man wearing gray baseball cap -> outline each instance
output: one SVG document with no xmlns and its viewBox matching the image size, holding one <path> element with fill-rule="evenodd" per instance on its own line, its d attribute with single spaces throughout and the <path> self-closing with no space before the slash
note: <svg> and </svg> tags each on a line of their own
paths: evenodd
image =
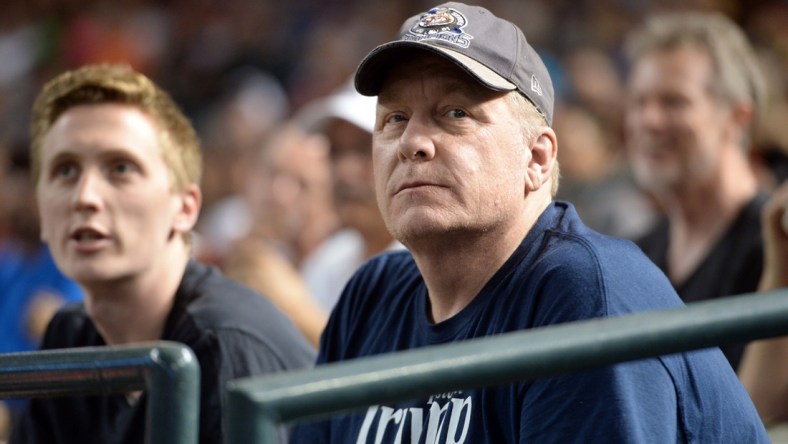
<svg viewBox="0 0 788 444">
<path fill-rule="evenodd" d="M 395 40 L 377 47 L 360 63 L 354 82 L 359 93 L 378 96 L 372 151 L 377 201 L 388 229 L 408 250 L 384 253 L 365 263 L 349 281 L 321 339 L 320 364 L 593 318 L 678 307 L 682 304 L 666 277 L 632 243 L 601 235 L 585 227 L 570 203 L 553 200 L 558 185 L 557 138 L 551 127 L 554 95 L 548 71 L 517 26 L 479 7 L 449 2 L 407 19 Z M 367 410 L 297 426 L 292 441 L 299 443 L 428 443 L 705 442 L 768 442 L 768 438 L 749 398 L 718 348 L 647 359 L 517 384 L 442 393 L 409 402 L 370 406 Z"/>
</svg>

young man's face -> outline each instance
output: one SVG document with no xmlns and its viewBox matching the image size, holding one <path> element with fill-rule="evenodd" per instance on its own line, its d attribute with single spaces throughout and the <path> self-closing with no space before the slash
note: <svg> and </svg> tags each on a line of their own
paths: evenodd
<svg viewBox="0 0 788 444">
<path fill-rule="evenodd" d="M 435 239 L 439 235 L 477 235 L 485 233 L 506 232 L 523 221 L 526 190 L 526 173 L 532 154 L 517 111 L 504 94 L 485 88 L 452 63 L 438 56 L 422 56 L 398 66 L 392 70 L 379 95 L 376 126 L 373 136 L 373 157 L 377 196 L 381 212 L 393 236 L 407 245 L 412 241 Z"/>
<path fill-rule="evenodd" d="M 735 122 L 732 115 L 732 108 L 716 98 L 711 90 L 714 69 L 710 56 L 700 48 L 687 47 L 678 49 L 655 51 L 645 55 L 634 65 L 629 84 L 629 97 L 626 115 L 627 147 L 634 174 L 642 186 L 657 193 L 672 192 L 681 192 L 694 181 L 703 181 L 714 173 L 723 147 L 737 146 L 738 141 L 731 139 Z"/>
<path fill-rule="evenodd" d="M 41 158 L 41 173 L 37 185 L 37 198 L 42 224 L 41 238 L 48 244 L 59 267 L 67 275 L 82 284 L 106 283 L 131 278 L 161 265 L 164 250 L 174 242 L 180 242 L 181 233 L 190 229 L 195 215 L 184 214 L 184 194 L 172 191 L 169 170 L 163 158 L 155 124 L 150 117 L 135 107 L 117 104 L 79 105 L 70 109 L 58 118 L 43 140 Z"/>
</svg>

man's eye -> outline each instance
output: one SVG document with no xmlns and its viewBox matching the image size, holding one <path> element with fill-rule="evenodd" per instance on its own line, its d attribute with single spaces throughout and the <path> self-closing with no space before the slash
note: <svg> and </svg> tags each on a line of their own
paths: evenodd
<svg viewBox="0 0 788 444">
<path fill-rule="evenodd" d="M 662 105 L 667 108 L 675 109 L 684 106 L 686 101 L 683 97 L 670 95 L 662 98 Z"/>
<path fill-rule="evenodd" d="M 71 163 L 61 163 L 54 168 L 54 176 L 67 179 L 70 178 L 75 177 L 77 173 L 77 168 L 75 164 Z"/>
<path fill-rule="evenodd" d="M 135 166 L 131 162 L 125 161 L 120 161 L 115 163 L 114 163 L 111 169 L 112 173 L 120 175 L 124 175 L 129 173 L 135 170 Z"/>
<path fill-rule="evenodd" d="M 456 108 L 458 109 L 453 109 L 449 111 L 448 115 L 451 117 L 456 118 L 460 118 L 467 117 L 467 113 L 464 110 Z"/>
<path fill-rule="evenodd" d="M 386 123 L 398 123 L 402 122 L 406 120 L 405 116 L 401 114 L 393 114 L 386 119 Z"/>
</svg>

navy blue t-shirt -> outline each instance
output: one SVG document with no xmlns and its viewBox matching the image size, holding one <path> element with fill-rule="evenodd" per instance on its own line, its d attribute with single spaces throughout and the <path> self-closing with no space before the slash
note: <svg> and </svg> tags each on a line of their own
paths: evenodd
<svg viewBox="0 0 788 444">
<path fill-rule="evenodd" d="M 294 443 L 552 443 L 687 442 L 718 443 L 769 442 L 765 430 L 745 391 L 718 348 L 648 359 L 507 386 L 438 394 L 411 402 L 372 406 L 365 411 L 297 425 L 293 438 Z M 632 242 L 604 236 L 585 227 L 570 204 L 556 201 L 544 212 L 518 248 L 466 308 L 448 320 L 433 325 L 428 319 L 429 303 L 425 285 L 411 255 L 406 251 L 386 253 L 367 262 L 348 283 L 323 335 L 318 364 L 592 318 L 677 307 L 683 305 L 665 276 Z"/>
</svg>

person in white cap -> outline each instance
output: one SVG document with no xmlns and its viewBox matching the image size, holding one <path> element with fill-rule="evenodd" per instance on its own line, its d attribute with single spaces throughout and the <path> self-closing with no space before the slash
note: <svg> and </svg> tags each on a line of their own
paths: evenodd
<svg viewBox="0 0 788 444">
<path fill-rule="evenodd" d="M 663 273 L 631 242 L 601 235 L 585 227 L 570 203 L 552 200 L 558 186 L 557 137 L 552 129 L 553 89 L 547 69 L 518 27 L 483 8 L 450 1 L 406 20 L 395 40 L 375 48 L 358 66 L 354 83 L 361 94 L 378 97 L 372 152 L 378 206 L 389 230 L 408 249 L 380 254 L 363 265 L 347 284 L 323 334 L 318 364 L 333 362 L 574 321 L 682 306 L 681 301 Z M 478 443 L 768 442 L 768 437 L 750 399 L 718 347 L 635 361 L 532 381 L 487 388 L 460 390 L 405 402 L 371 406 L 367 410 L 298 425 L 292 439 L 298 443 Z"/>
<path fill-rule="evenodd" d="M 353 273 L 364 261 L 381 252 L 403 247 L 388 231 L 377 206 L 372 169 L 372 132 L 374 127 L 376 99 L 358 94 L 351 84 L 347 84 L 328 97 L 315 101 L 306 107 L 296 116 L 296 120 L 308 131 L 324 135 L 330 143 L 329 153 L 332 175 L 334 205 L 342 228 L 327 239 L 306 258 L 300 266 L 301 273 L 315 300 L 327 313 L 332 310 L 343 288 Z"/>
</svg>

